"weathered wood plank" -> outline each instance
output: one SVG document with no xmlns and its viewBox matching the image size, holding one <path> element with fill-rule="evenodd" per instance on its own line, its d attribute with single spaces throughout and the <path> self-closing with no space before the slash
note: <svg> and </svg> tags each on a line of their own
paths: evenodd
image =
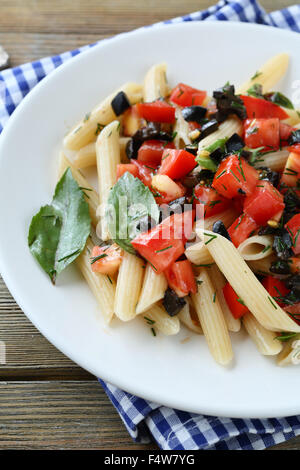
<svg viewBox="0 0 300 470">
<path fill-rule="evenodd" d="M 0 449 L 7 449 L 128 449 L 132 450 L 156 448 L 155 445 L 145 446 L 134 443 L 130 438 L 118 414 L 114 409 L 99 383 L 95 382 L 75 382 L 53 381 L 32 383 L 24 382 L 0 382 Z"/>
</svg>

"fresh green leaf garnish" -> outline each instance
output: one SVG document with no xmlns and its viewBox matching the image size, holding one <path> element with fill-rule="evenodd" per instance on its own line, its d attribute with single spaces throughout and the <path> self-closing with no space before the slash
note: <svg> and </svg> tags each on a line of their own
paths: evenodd
<svg viewBox="0 0 300 470">
<path fill-rule="evenodd" d="M 149 216 L 156 224 L 159 219 L 159 210 L 154 197 L 150 190 L 138 179 L 128 172 L 126 172 L 111 189 L 109 194 L 107 207 L 105 215 L 107 222 L 109 231 L 113 240 L 122 248 L 133 255 L 135 251 L 131 243 L 131 241 L 140 233 L 137 227 L 142 218 Z"/>
<path fill-rule="evenodd" d="M 290 109 L 294 109 L 294 107 L 291 101 L 286 96 L 279 92 L 273 92 L 265 95 L 266 99 L 280 106 Z"/>
<path fill-rule="evenodd" d="M 89 212 L 89 208 L 82 191 L 73 177 L 70 169 L 68 168 L 56 186 L 55 193 L 51 205 L 43 206 L 40 210 L 33 218 L 30 225 L 28 236 L 28 244 L 31 252 L 44 270 L 50 277 L 54 285 L 58 274 L 77 258 L 84 248 L 89 235 L 91 222 Z"/>
</svg>

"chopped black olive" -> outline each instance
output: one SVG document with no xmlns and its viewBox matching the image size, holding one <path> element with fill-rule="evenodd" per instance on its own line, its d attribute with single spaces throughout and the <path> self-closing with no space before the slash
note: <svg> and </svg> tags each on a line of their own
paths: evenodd
<svg viewBox="0 0 300 470">
<path fill-rule="evenodd" d="M 266 225 L 259 230 L 258 235 L 272 235 L 278 232 L 280 230 L 277 228 L 275 228 L 268 225 Z"/>
<path fill-rule="evenodd" d="M 168 288 L 165 293 L 163 300 L 163 304 L 165 309 L 169 316 L 173 317 L 174 316 L 178 314 L 182 309 L 186 303 L 186 301 L 182 298 L 178 297 L 178 295 L 172 289 Z"/>
<path fill-rule="evenodd" d="M 149 122 L 146 127 L 139 129 L 132 137 L 126 146 L 126 154 L 129 159 L 133 158 L 136 159 L 138 151 L 142 144 L 147 140 L 156 140 L 171 141 L 173 140 L 173 136 L 167 132 L 161 130 L 160 124 L 158 123 Z"/>
<path fill-rule="evenodd" d="M 127 96 L 123 91 L 120 91 L 113 99 L 111 103 L 113 110 L 118 117 L 120 115 L 125 111 L 131 106 Z"/>
<path fill-rule="evenodd" d="M 224 157 L 225 157 L 225 153 L 223 152 L 221 148 L 217 148 L 217 149 L 210 153 L 209 158 L 217 165 L 219 165 Z"/>
<path fill-rule="evenodd" d="M 275 261 L 271 263 L 270 269 L 270 273 L 271 272 L 275 274 L 290 274 L 290 266 L 288 261 L 282 260 L 278 260 L 280 261 Z"/>
<path fill-rule="evenodd" d="M 252 152 L 244 150 L 242 150 L 239 154 L 239 155 L 247 160 L 249 160 L 251 158 L 252 154 Z"/>
<path fill-rule="evenodd" d="M 187 204 L 186 198 L 184 196 L 175 200 L 174 200 L 167 204 L 162 204 L 159 209 L 160 211 L 160 215 L 159 222 L 173 214 L 181 214 L 184 212 L 185 208 L 185 204 Z M 191 206 L 190 208 L 187 210 L 191 210 Z"/>
<path fill-rule="evenodd" d="M 300 274 L 295 274 L 285 279 L 285 281 L 284 282 L 287 288 L 291 290 L 296 290 L 294 291 L 300 292 Z"/>
<path fill-rule="evenodd" d="M 282 260 L 286 260 L 292 256 L 292 251 L 291 249 L 293 245 L 293 241 L 289 233 L 286 229 L 280 229 L 280 231 L 275 234 L 273 244 L 273 249 L 274 249 L 276 253 L 278 258 Z"/>
<path fill-rule="evenodd" d="M 242 138 L 236 133 L 235 133 L 227 140 L 226 145 L 226 149 L 227 153 L 234 153 L 244 148 L 245 144 Z"/>
<path fill-rule="evenodd" d="M 237 190 L 238 193 L 242 195 L 246 195 L 246 192 L 244 191 L 240 188 Z"/>
<path fill-rule="evenodd" d="M 201 132 L 199 141 L 200 140 L 201 140 L 207 136 L 214 132 L 218 129 L 218 122 L 216 119 L 212 119 L 206 123 L 201 127 Z"/>
<path fill-rule="evenodd" d="M 288 140 L 289 145 L 293 145 L 299 143 L 300 143 L 300 129 L 292 132 Z"/>
<path fill-rule="evenodd" d="M 218 111 L 216 117 L 216 119 L 220 122 L 224 121 L 230 114 L 234 114 L 242 120 L 247 119 L 247 114 L 246 109 L 243 102 L 239 96 L 235 95 L 235 89 L 233 85 L 227 84 L 224 87 L 213 92 L 213 96 L 216 100 L 216 103 Z"/>
<path fill-rule="evenodd" d="M 191 107 L 186 107 L 182 109 L 182 115 L 185 120 L 189 122 L 191 121 L 199 123 L 201 123 L 202 119 L 205 117 L 207 109 L 205 107 L 199 106 L 189 106 Z"/>
<path fill-rule="evenodd" d="M 191 153 L 196 156 L 198 151 L 198 145 L 190 144 L 192 145 L 187 145 L 185 148 L 185 150 L 189 152 L 190 153 Z"/>
<path fill-rule="evenodd" d="M 206 169 L 202 169 L 202 170 L 196 172 L 194 171 L 184 177 L 182 181 L 183 185 L 188 188 L 194 188 L 200 181 L 204 181 L 206 185 L 207 184 L 210 184 L 212 181 L 214 177 L 214 173 L 211 171 Z"/>
<path fill-rule="evenodd" d="M 129 159 L 136 159 L 138 151 L 141 146 L 143 142 L 133 139 L 131 139 L 127 142 L 126 147 L 126 154 Z"/>
<path fill-rule="evenodd" d="M 142 232 L 146 232 L 152 228 L 155 227 L 156 224 L 154 220 L 148 215 L 146 216 L 140 220 L 136 228 L 137 228 L 138 231 Z"/>
<path fill-rule="evenodd" d="M 284 197 L 285 209 L 289 212 L 293 213 L 297 213 L 299 211 L 300 207 L 300 199 L 296 192 L 291 189 L 288 189 L 285 194 Z"/>
<path fill-rule="evenodd" d="M 280 179 L 280 175 L 278 172 L 274 171 L 267 167 L 259 167 L 259 179 L 264 180 L 266 180 L 270 182 L 276 187 L 278 186 Z"/>
<path fill-rule="evenodd" d="M 216 221 L 213 225 L 212 231 L 221 235 L 231 241 L 231 239 L 227 230 L 223 222 L 221 221 Z"/>
</svg>

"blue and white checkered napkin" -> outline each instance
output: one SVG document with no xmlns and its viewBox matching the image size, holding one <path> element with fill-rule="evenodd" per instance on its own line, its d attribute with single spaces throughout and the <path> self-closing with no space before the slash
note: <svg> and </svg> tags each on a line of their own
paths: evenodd
<svg viewBox="0 0 300 470">
<path fill-rule="evenodd" d="M 162 449 L 169 450 L 184 450 L 213 449 L 218 450 L 263 449 L 287 440 L 300 434 L 300 416 L 281 419 L 267 419 L 263 420 L 255 419 L 237 419 L 221 418 L 199 415 L 171 409 L 145 400 L 127 393 L 115 387 L 100 380 L 103 387 L 121 417 L 133 439 L 138 442 L 147 443 L 155 440 Z M 268 14 L 263 10 L 256 0 L 247 0 L 233 1 L 221 0 L 218 4 L 204 11 L 198 12 L 156 24 L 155 27 L 160 27 L 164 24 L 175 23 L 186 21 L 203 21 L 222 20 L 250 22 L 274 26 L 300 32 L 300 5 L 295 5 L 285 9 Z M 90 47 L 89 45 L 79 49 L 56 56 L 42 59 L 38 61 L 3 71 L 0 75 L 0 133 L 11 114 L 26 94 L 42 79 L 49 73 L 60 65 Z"/>
</svg>

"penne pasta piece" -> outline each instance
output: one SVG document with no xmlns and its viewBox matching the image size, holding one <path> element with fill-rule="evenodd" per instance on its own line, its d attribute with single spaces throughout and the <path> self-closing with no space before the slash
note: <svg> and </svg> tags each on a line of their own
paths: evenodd
<svg viewBox="0 0 300 470">
<path fill-rule="evenodd" d="M 119 121 L 114 121 L 106 126 L 98 137 L 96 144 L 97 168 L 98 175 L 99 195 L 99 202 L 102 212 L 100 221 L 101 225 L 101 239 L 105 241 L 109 239 L 110 236 L 104 214 L 110 190 L 117 181 L 117 166 L 120 162 L 119 128 Z"/>
<path fill-rule="evenodd" d="M 279 366 L 294 365 L 299 365 L 300 363 L 300 336 L 298 335 L 284 343 L 283 349 L 282 350 L 277 359 L 277 363 Z"/>
<path fill-rule="evenodd" d="M 192 295 L 192 300 L 199 318 L 201 326 L 211 353 L 215 360 L 222 365 L 226 365 L 230 363 L 233 357 L 233 353 L 230 339 L 228 331 L 215 289 L 205 268 L 202 268 L 200 275 L 197 277 L 198 285 L 198 292 Z"/>
<path fill-rule="evenodd" d="M 203 331 L 200 324 L 199 319 L 196 312 L 192 302 L 189 297 L 187 299 L 186 297 L 187 302 L 186 304 L 177 316 L 182 323 L 189 329 L 197 334 L 203 334 Z"/>
<path fill-rule="evenodd" d="M 253 315 L 249 313 L 243 316 L 243 324 L 246 330 L 253 341 L 257 347 L 258 351 L 263 355 L 275 355 L 279 354 L 282 349 L 282 343 L 275 339 L 278 334 L 268 330 L 263 327 L 256 319 Z"/>
<path fill-rule="evenodd" d="M 283 108 L 284 110 L 289 116 L 287 119 L 283 120 L 283 122 L 292 126 L 296 125 L 300 123 L 300 118 L 299 113 L 297 110 L 293 109 Z"/>
<path fill-rule="evenodd" d="M 88 167 L 93 166 L 97 164 L 96 155 L 96 143 L 92 142 L 79 150 L 76 154 L 74 158 L 73 163 L 74 168 L 81 169 Z M 129 162 L 126 154 L 126 146 L 131 137 L 120 137 L 119 141 L 120 147 L 120 157 L 122 162 Z"/>
<path fill-rule="evenodd" d="M 149 102 L 154 101 L 160 98 L 165 98 L 169 93 L 169 88 L 167 82 L 166 75 L 166 71 L 167 67 L 166 63 L 159 63 L 161 64 L 156 64 L 149 69 L 145 77 L 143 89 L 143 98 L 144 102 Z"/>
<path fill-rule="evenodd" d="M 220 213 L 204 219 L 204 227 L 207 230 L 212 230 L 213 226 L 215 222 L 221 220 L 224 224 L 226 228 L 230 226 L 234 221 L 237 217 L 237 215 L 236 211 L 232 208 L 229 208 L 224 211 Z M 199 219 L 194 225 L 194 231 L 198 231 L 202 229 L 203 229 L 203 220 Z"/>
<path fill-rule="evenodd" d="M 165 310 L 160 304 L 155 304 L 143 314 L 146 321 L 150 319 L 153 323 L 153 328 L 159 331 L 168 336 L 175 335 L 179 332 L 180 328 L 180 324 L 178 316 L 170 317 Z"/>
<path fill-rule="evenodd" d="M 101 313 L 106 323 L 109 324 L 114 314 L 114 302 L 116 285 L 115 287 L 115 281 L 105 274 L 95 273 L 91 270 L 90 254 L 93 247 L 92 243 L 89 239 L 83 252 L 76 260 L 77 265 L 79 268 L 96 299 Z"/>
<path fill-rule="evenodd" d="M 165 292 L 168 286 L 167 281 L 163 273 L 159 274 L 156 274 L 149 263 L 148 263 L 145 270 L 145 274 L 142 288 L 138 303 L 136 309 L 136 313 L 139 314 L 143 313 L 164 297 Z"/>
<path fill-rule="evenodd" d="M 263 93 L 270 91 L 274 86 L 285 74 L 287 70 L 289 62 L 289 55 L 285 53 L 282 53 L 275 56 L 270 59 L 247 81 L 240 86 L 237 90 L 236 94 L 244 94 L 250 88 L 255 84 L 261 84 L 263 87 Z"/>
<path fill-rule="evenodd" d="M 227 327 L 230 332 L 236 332 L 240 331 L 241 323 L 240 319 L 234 318 L 229 308 L 224 296 L 223 292 L 223 288 L 226 284 L 226 280 L 216 264 L 215 264 L 210 267 L 208 272 L 211 280 L 215 288 L 224 317 Z"/>
<path fill-rule="evenodd" d="M 255 235 L 248 238 L 238 246 L 238 250 L 244 260 L 248 261 L 253 260 L 257 260 L 261 259 L 266 258 L 272 253 L 273 237 L 266 235 L 263 236 L 259 235 Z"/>
<path fill-rule="evenodd" d="M 188 122 L 183 118 L 182 113 L 180 107 L 176 107 L 175 118 L 176 116 L 176 121 L 174 127 L 174 136 L 175 134 L 174 143 L 177 149 L 178 148 L 182 148 L 186 146 L 187 145 L 191 144 L 191 140 L 189 137 L 190 130 Z"/>
<path fill-rule="evenodd" d="M 205 238 L 207 241 L 207 247 L 218 266 L 239 297 L 259 322 L 267 329 L 274 331 L 283 331 L 300 332 L 300 328 L 270 296 L 243 259 L 233 244 L 225 238 L 217 234 L 205 232 Z"/>
<path fill-rule="evenodd" d="M 201 241 L 189 246 L 185 251 L 185 253 L 186 257 L 190 260 L 192 264 L 197 265 L 201 265 L 214 263 L 214 261 L 212 257 L 206 247 L 202 241 Z"/>
<path fill-rule="evenodd" d="M 289 153 L 287 150 L 278 150 L 280 151 L 272 152 L 268 153 L 264 155 L 259 155 L 259 159 L 255 162 L 254 166 L 258 167 L 265 166 L 269 168 L 274 171 L 280 171 L 284 169 Z"/>
<path fill-rule="evenodd" d="M 222 123 L 217 130 L 200 141 L 198 148 L 198 152 L 213 144 L 216 140 L 230 137 L 236 133 L 241 135 L 243 131 L 243 127 L 241 121 L 235 117 L 232 116 Z"/>
<path fill-rule="evenodd" d="M 129 253 L 125 252 L 122 261 L 119 271 L 117 282 L 115 299 L 114 310 L 117 317 L 123 321 L 128 321 L 132 319 L 136 316 L 136 306 L 140 295 L 144 272 L 144 261 L 136 256 Z"/>
<path fill-rule="evenodd" d="M 260 274 L 267 275 L 272 274 L 270 270 L 271 262 L 276 261 L 276 257 L 273 253 L 267 257 L 251 261 L 247 261 L 247 264 L 250 266 L 251 270 L 258 274 Z"/>
<path fill-rule="evenodd" d="M 111 103 L 115 96 L 121 91 L 125 93 L 131 105 L 141 101 L 142 97 L 142 86 L 134 83 L 126 83 L 105 99 L 89 114 L 88 114 L 74 127 L 64 139 L 64 146 L 71 150 L 78 150 L 91 142 L 95 141 L 97 136 L 103 127 L 117 118 L 112 108 Z"/>
<path fill-rule="evenodd" d="M 80 172 L 78 169 L 74 168 L 73 163 L 69 160 L 68 160 L 63 152 L 61 152 L 59 162 L 59 176 L 61 177 L 67 168 L 70 167 L 74 179 L 76 180 L 80 187 L 85 188 L 85 193 L 87 196 L 87 201 L 89 208 L 91 218 L 93 226 L 97 226 L 99 220 L 97 214 L 97 210 L 99 203 L 99 195 Z"/>
</svg>

